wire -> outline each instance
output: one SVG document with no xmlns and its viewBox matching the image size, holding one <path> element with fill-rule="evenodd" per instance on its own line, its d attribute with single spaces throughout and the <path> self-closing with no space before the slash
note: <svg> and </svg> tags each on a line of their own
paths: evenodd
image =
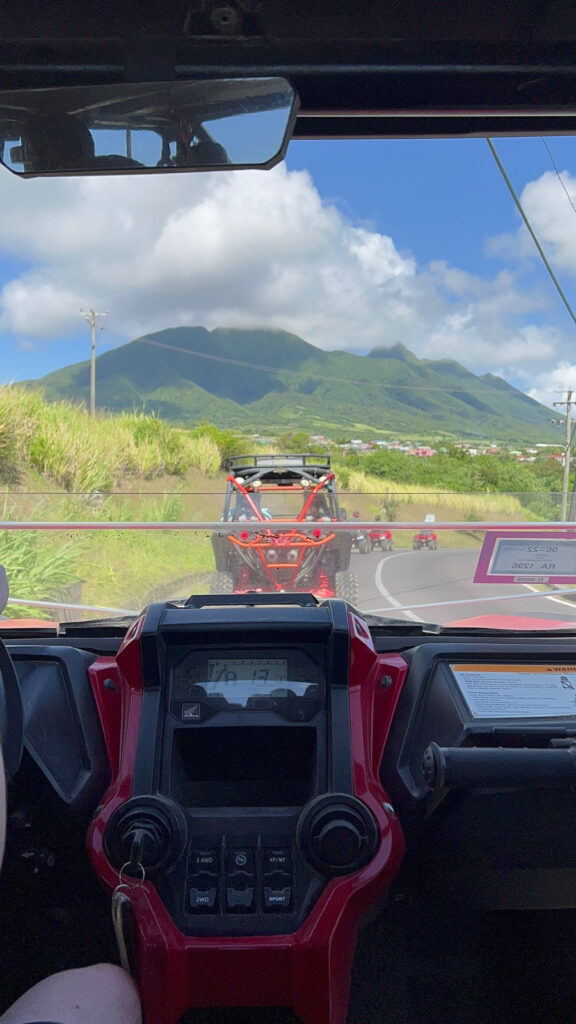
<svg viewBox="0 0 576 1024">
<path fill-rule="evenodd" d="M 545 138 L 541 136 L 541 140 L 546 148 L 555 172 L 569 202 L 574 212 L 576 213 L 576 208 L 568 191 L 554 159 L 553 155 Z"/>
<path fill-rule="evenodd" d="M 503 178 L 526 227 L 529 232 L 547 271 L 558 293 L 574 324 L 576 325 L 576 317 L 568 300 L 552 268 L 534 231 L 501 161 L 498 155 L 491 139 L 487 137 L 486 140 Z"/>
</svg>

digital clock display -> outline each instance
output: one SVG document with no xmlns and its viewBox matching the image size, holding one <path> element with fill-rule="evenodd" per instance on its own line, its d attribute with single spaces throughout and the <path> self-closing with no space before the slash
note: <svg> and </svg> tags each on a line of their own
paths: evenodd
<svg viewBox="0 0 576 1024">
<path fill-rule="evenodd" d="M 209 659 L 207 663 L 207 681 L 210 686 L 210 692 L 215 692 L 212 688 L 214 684 L 244 681 L 258 682 L 281 681 L 287 681 L 287 659 L 272 658 L 264 659 L 229 658 L 227 659 Z"/>
</svg>

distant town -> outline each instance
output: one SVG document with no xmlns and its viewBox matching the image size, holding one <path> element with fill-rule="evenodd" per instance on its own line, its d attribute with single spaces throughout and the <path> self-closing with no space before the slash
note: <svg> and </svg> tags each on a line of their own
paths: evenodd
<svg viewBox="0 0 576 1024">
<path fill-rule="evenodd" d="M 452 442 L 450 446 L 440 445 L 434 447 L 420 440 L 397 440 L 390 441 L 355 438 L 345 442 L 339 442 L 320 434 L 309 436 L 309 445 L 338 450 L 345 454 L 351 452 L 362 454 L 369 454 L 379 450 L 392 451 L 419 458 L 428 458 L 436 455 L 453 453 L 456 448 L 470 456 L 504 456 L 514 458 L 520 462 L 534 462 L 538 459 L 546 458 L 564 464 L 564 446 L 563 442 L 553 443 L 535 443 L 525 447 L 517 448 L 495 443 L 473 444 L 466 442 Z M 278 446 L 279 438 L 271 436 L 265 436 L 255 433 L 251 437 L 258 446 L 273 447 Z"/>
</svg>

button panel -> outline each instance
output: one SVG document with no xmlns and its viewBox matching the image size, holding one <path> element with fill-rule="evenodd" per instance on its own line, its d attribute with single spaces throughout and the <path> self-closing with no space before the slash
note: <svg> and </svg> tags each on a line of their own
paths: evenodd
<svg viewBox="0 0 576 1024">
<path fill-rule="evenodd" d="M 222 915 L 289 913 L 293 908 L 294 877 L 292 847 L 286 844 L 276 846 L 264 845 L 259 837 L 254 844 L 241 846 L 222 838 L 218 849 L 215 844 L 206 847 L 192 846 L 189 851 L 188 865 L 186 913 L 195 915 L 214 914 Z"/>
<path fill-rule="evenodd" d="M 193 913 L 214 913 L 219 911 L 219 869 L 220 853 L 218 849 L 195 848 L 191 849 L 189 858 L 187 890 L 188 896 L 188 910 Z"/>
<path fill-rule="evenodd" d="M 290 846 L 265 847 L 262 852 L 263 882 L 263 910 L 270 913 L 287 912 L 291 909 L 293 885 L 293 873 L 292 852 Z"/>
</svg>

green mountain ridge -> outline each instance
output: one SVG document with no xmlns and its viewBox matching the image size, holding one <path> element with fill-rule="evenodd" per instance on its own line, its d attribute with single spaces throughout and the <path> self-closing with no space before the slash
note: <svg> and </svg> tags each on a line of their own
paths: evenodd
<svg viewBox="0 0 576 1024">
<path fill-rule="evenodd" d="M 97 405 L 112 412 L 137 409 L 188 425 L 207 418 L 219 426 L 267 433 L 295 428 L 313 433 L 357 433 L 358 424 L 370 424 L 373 434 L 480 439 L 516 442 L 558 440 L 550 422 L 550 411 L 500 377 L 488 374 L 479 377 L 454 360 L 420 359 L 400 344 L 387 349 L 377 347 L 362 357 L 342 350 L 323 351 L 295 335 L 280 330 L 217 328 L 210 331 L 200 326 L 170 328 L 146 335 L 96 357 Z M 41 387 L 49 401 L 64 398 L 89 403 L 89 365 L 87 361 L 65 367 L 29 384 Z"/>
</svg>

